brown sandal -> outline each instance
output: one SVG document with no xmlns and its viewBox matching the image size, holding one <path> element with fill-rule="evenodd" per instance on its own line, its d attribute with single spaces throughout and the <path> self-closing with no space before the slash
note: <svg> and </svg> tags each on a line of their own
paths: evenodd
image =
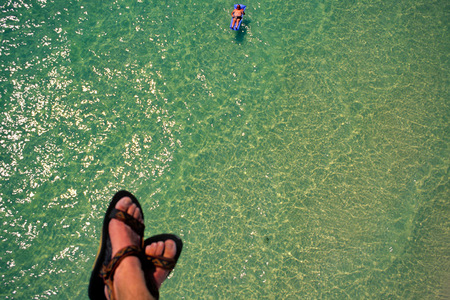
<svg viewBox="0 0 450 300">
<path fill-rule="evenodd" d="M 102 277 L 105 284 L 108 288 L 109 298 L 113 300 L 115 299 L 114 286 L 113 287 L 114 275 L 115 271 L 123 259 L 129 256 L 136 256 L 140 258 L 142 253 L 142 248 L 135 246 L 130 246 L 120 249 L 115 256 L 111 260 L 108 265 L 103 265 L 99 275 Z"/>
<path fill-rule="evenodd" d="M 89 286 L 89 298 L 94 300 L 106 300 L 105 290 L 104 289 L 105 285 L 109 287 L 110 295 L 114 296 L 112 285 L 115 270 L 123 259 L 128 256 L 135 256 L 142 257 L 143 236 L 145 227 L 143 224 L 125 212 L 116 209 L 115 207 L 118 201 L 125 197 L 129 197 L 132 201 L 140 209 L 142 214 L 142 209 L 137 199 L 130 193 L 126 191 L 120 191 L 115 194 L 106 212 L 103 224 L 101 243 L 91 276 Z M 118 219 L 126 224 L 141 237 L 141 242 L 139 246 L 129 246 L 122 249 L 112 258 L 112 247 L 108 227 L 109 229 L 109 222 L 113 219 Z"/>
</svg>

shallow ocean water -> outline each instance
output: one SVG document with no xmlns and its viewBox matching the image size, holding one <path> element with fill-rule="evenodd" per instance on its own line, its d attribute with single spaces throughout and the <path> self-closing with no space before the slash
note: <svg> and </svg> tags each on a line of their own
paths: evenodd
<svg viewBox="0 0 450 300">
<path fill-rule="evenodd" d="M 448 3 L 441 1 L 315 1 L 298 2 L 250 1 L 240 32 L 228 30 L 232 2 L 167 1 L 163 4 L 143 0 L 105 1 L 8 0 L 1 5 L 0 86 L 0 135 L 1 297 L 7 299 L 86 299 L 90 272 L 97 250 L 104 213 L 114 192 L 126 188 L 138 197 L 145 211 L 146 236 L 168 231 L 180 235 L 186 244 L 177 267 L 161 290 L 162 299 L 436 299 L 448 297 L 449 270 L 448 91 L 449 60 Z"/>
</svg>

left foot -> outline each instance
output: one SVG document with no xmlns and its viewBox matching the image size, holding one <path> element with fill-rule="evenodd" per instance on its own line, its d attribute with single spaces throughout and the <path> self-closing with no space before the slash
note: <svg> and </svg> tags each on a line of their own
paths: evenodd
<svg viewBox="0 0 450 300">
<path fill-rule="evenodd" d="M 174 241 L 170 239 L 169 240 L 156 242 L 149 245 L 145 248 L 145 254 L 152 256 L 161 256 L 167 258 L 174 258 L 177 252 L 176 245 Z M 171 271 L 158 267 L 157 266 L 153 274 L 154 279 L 156 283 L 158 290 L 165 279 Z"/>
</svg>

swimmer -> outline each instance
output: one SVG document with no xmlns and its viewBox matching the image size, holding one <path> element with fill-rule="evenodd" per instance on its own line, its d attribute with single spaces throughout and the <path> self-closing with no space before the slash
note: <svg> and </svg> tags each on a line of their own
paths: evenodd
<svg viewBox="0 0 450 300">
<path fill-rule="evenodd" d="M 231 14 L 233 21 L 231 27 L 237 30 L 239 25 L 240 20 L 242 20 L 242 16 L 246 14 L 245 13 L 243 9 L 242 10 L 239 4 L 238 4 Z"/>
</svg>

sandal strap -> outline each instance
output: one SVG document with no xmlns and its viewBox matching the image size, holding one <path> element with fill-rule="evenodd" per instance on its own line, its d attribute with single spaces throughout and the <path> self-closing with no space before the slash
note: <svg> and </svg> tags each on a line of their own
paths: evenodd
<svg viewBox="0 0 450 300">
<path fill-rule="evenodd" d="M 132 256 L 141 257 L 142 253 L 140 247 L 136 246 L 130 246 L 120 249 L 116 254 L 111 260 L 108 265 L 103 265 L 99 275 L 103 278 L 104 283 L 108 286 L 108 291 L 110 295 L 110 299 L 115 299 L 113 281 L 114 274 L 121 261 L 128 256 Z"/>
<path fill-rule="evenodd" d="M 140 222 L 132 216 L 123 211 L 113 208 L 109 216 L 110 218 L 114 218 L 123 222 L 127 225 L 135 232 L 140 236 L 143 237 L 144 233 L 145 226 L 144 224 Z"/>
<path fill-rule="evenodd" d="M 116 253 L 116 254 L 111 260 L 108 265 L 103 265 L 101 271 L 100 270 L 100 275 L 104 280 L 108 280 L 113 278 L 114 273 L 116 269 L 119 265 L 121 261 L 125 258 L 129 256 L 134 256 L 141 257 L 141 248 L 137 246 L 129 246 L 124 248 L 123 248 Z"/>
<path fill-rule="evenodd" d="M 176 264 L 176 261 L 172 258 L 168 258 L 160 256 L 145 255 L 145 258 L 156 266 L 167 270 L 173 270 Z"/>
</svg>

